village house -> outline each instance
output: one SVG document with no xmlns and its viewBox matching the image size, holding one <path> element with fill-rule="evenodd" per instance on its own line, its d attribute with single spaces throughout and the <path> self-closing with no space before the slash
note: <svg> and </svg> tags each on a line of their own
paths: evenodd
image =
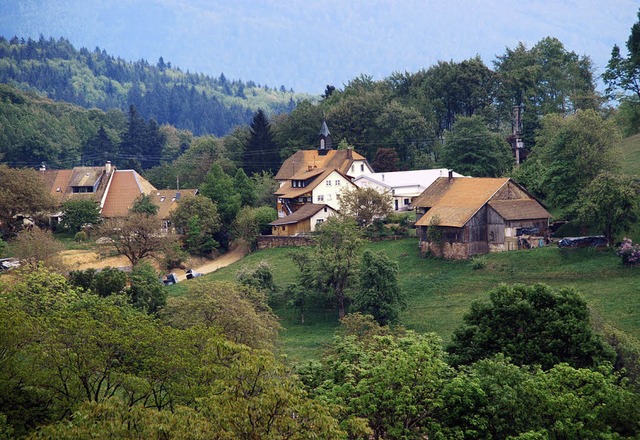
<svg viewBox="0 0 640 440">
<path fill-rule="evenodd" d="M 392 197 L 391 203 L 393 211 L 407 211 L 413 209 L 412 201 L 434 182 L 438 178 L 448 175 L 449 170 L 445 168 L 438 169 L 418 170 L 374 173 L 362 175 L 355 178 L 353 182 L 358 188 L 372 188 L 381 193 L 389 193 Z M 463 177 L 462 175 L 454 172 L 453 177 Z"/>
<path fill-rule="evenodd" d="M 303 233 L 314 232 L 317 226 L 321 224 L 331 216 L 338 212 L 330 206 L 325 204 L 321 204 L 307 203 L 292 214 L 276 220 L 268 224 L 272 227 L 272 235 L 277 236 L 294 236 Z"/>
<path fill-rule="evenodd" d="M 92 200 L 98 205 L 101 218 L 121 218 L 127 216 L 136 199 L 142 195 L 149 195 L 154 203 L 158 206 L 158 215 L 161 229 L 168 230 L 170 213 L 175 209 L 181 197 L 191 197 L 198 193 L 196 189 L 188 189 L 179 191 L 171 190 L 158 190 L 149 182 L 134 170 L 118 170 L 109 161 L 102 167 L 77 167 L 67 170 L 48 170 L 44 166 L 39 170 L 42 180 L 60 208 L 65 202 L 72 200 Z M 57 225 L 62 215 L 62 211 L 51 214 L 51 222 L 53 226 Z"/>
<path fill-rule="evenodd" d="M 551 215 L 536 199 L 521 186 L 509 178 L 465 178 L 450 176 L 439 178 L 414 201 L 417 221 L 416 225 L 422 255 L 428 254 L 453 259 L 464 259 L 475 255 L 544 245 L 548 232 L 548 226 Z"/>
<path fill-rule="evenodd" d="M 339 211 L 340 207 L 340 195 L 346 189 L 355 189 L 352 179 L 358 176 L 373 173 L 372 168 L 364 157 L 351 149 L 341 150 L 333 150 L 331 135 L 324 120 L 319 135 L 318 147 L 314 150 L 299 150 L 284 161 L 275 178 L 279 183 L 279 187 L 274 193 L 277 198 L 278 219 L 283 219 L 294 214 L 299 210 L 309 204 L 326 206 L 331 209 L 323 212 Z M 303 213 L 287 220 L 285 229 L 296 233 L 311 232 L 308 220 L 307 214 L 316 208 L 307 208 Z M 278 226 L 278 235 L 282 235 L 284 223 L 272 226 Z M 297 223 L 290 223 L 295 219 Z M 299 217 L 304 214 L 304 218 Z"/>
</svg>

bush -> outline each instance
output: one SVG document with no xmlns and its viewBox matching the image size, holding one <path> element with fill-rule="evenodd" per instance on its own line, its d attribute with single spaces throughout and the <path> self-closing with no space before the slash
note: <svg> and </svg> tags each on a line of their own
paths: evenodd
<svg viewBox="0 0 640 440">
<path fill-rule="evenodd" d="M 623 265 L 627 265 L 634 266 L 640 263 L 640 246 L 636 244 L 635 246 L 632 241 L 632 240 L 628 238 L 624 238 L 621 244 L 616 253 L 622 258 Z"/>
<path fill-rule="evenodd" d="M 83 242 L 87 240 L 87 233 L 83 231 L 78 231 L 74 236 L 74 240 L 77 242 Z"/>
<path fill-rule="evenodd" d="M 480 270 L 485 268 L 487 264 L 487 260 L 485 256 L 473 256 L 471 260 L 471 266 L 473 270 Z"/>
</svg>

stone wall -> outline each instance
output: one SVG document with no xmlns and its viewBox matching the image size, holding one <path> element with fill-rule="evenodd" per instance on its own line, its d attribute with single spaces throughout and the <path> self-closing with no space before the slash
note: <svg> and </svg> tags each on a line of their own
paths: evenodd
<svg viewBox="0 0 640 440">
<path fill-rule="evenodd" d="M 310 237 L 306 236 L 270 236 L 261 236 L 258 238 L 257 249 L 261 250 L 266 249 L 279 247 L 296 246 L 309 246 L 315 244 L 314 240 Z"/>
<path fill-rule="evenodd" d="M 466 244 L 453 242 L 454 243 L 446 242 L 442 244 L 436 243 L 432 243 L 425 241 L 420 241 L 420 254 L 423 256 L 430 254 L 436 257 L 441 257 L 449 259 L 467 259 L 469 256 Z"/>
</svg>

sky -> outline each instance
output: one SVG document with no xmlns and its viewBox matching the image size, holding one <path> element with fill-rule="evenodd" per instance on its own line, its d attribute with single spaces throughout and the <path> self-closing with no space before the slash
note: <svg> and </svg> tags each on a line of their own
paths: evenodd
<svg viewBox="0 0 640 440">
<path fill-rule="evenodd" d="M 462 61 L 479 55 L 490 68 L 496 57 L 521 42 L 529 48 L 546 36 L 557 37 L 567 50 L 591 57 L 597 76 L 604 71 L 614 43 L 624 47 L 640 7 L 638 0 L 335 0 L 0 0 L 0 35 L 7 37 L 65 37 L 77 48 L 104 49 L 111 55 L 130 61 L 142 59 L 155 64 L 160 57 L 185 71 L 248 81 L 275 87 L 293 88 L 296 92 L 322 94 L 328 84 L 342 89 L 349 81 L 363 74 L 381 80 L 396 72 L 415 72 L 426 69 L 440 61 Z"/>
</svg>

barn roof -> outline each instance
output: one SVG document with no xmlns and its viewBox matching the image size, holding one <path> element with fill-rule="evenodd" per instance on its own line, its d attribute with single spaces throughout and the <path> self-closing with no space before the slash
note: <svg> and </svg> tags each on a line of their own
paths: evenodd
<svg viewBox="0 0 640 440">
<path fill-rule="evenodd" d="M 298 210 L 293 213 L 289 215 L 269 223 L 269 225 L 273 226 L 277 226 L 290 224 L 294 224 L 307 219 L 311 217 L 317 213 L 324 208 L 328 208 L 334 211 L 332 208 L 325 204 L 316 204 L 308 203 L 301 206 Z"/>
<path fill-rule="evenodd" d="M 551 216 L 547 210 L 537 201 L 534 199 L 520 199 L 518 200 L 492 200 L 488 203 L 498 214 L 506 220 L 537 219 L 550 218 Z"/>
</svg>

